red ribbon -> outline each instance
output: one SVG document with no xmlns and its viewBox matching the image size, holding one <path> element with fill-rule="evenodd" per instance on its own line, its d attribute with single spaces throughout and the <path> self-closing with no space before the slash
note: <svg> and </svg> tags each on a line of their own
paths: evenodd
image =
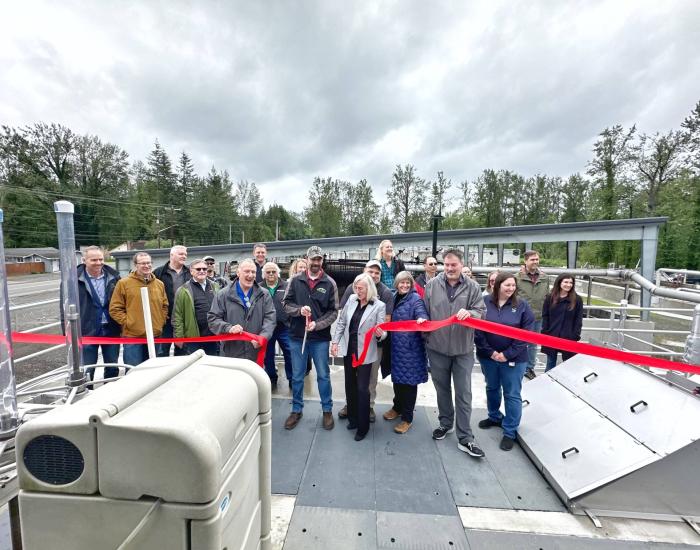
<svg viewBox="0 0 700 550">
<path fill-rule="evenodd" d="M 454 324 L 496 334 L 502 336 L 565 351 L 652 367 L 678 371 L 693 374 L 700 374 L 700 365 L 694 365 L 641 355 L 633 353 L 555 337 L 508 326 L 501 324 L 479 319 L 469 318 L 459 321 L 455 315 L 444 320 L 436 321 L 429 321 L 419 324 L 415 321 L 403 321 L 382 323 L 373 327 L 366 333 L 364 346 L 360 358 L 356 359 L 353 354 L 353 367 L 363 365 L 372 336 L 378 328 L 391 332 L 395 331 L 402 332 L 411 331 L 430 332 Z"/>
<path fill-rule="evenodd" d="M 246 332 L 236 334 L 225 334 L 187 338 L 154 338 L 155 344 L 179 343 L 230 341 L 239 341 L 258 342 L 260 346 L 256 361 L 262 368 L 268 340 L 262 336 Z M 59 345 L 66 342 L 65 336 L 52 334 L 38 334 L 18 332 L 12 332 L 13 343 L 39 344 Z M 141 344 L 148 344 L 147 338 L 96 337 L 81 337 L 81 344 L 86 345 Z"/>
</svg>

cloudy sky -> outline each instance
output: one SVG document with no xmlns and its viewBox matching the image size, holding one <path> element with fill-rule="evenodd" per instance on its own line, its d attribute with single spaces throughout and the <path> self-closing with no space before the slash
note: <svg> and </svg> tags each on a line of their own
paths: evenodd
<svg viewBox="0 0 700 550">
<path fill-rule="evenodd" d="M 197 171 L 204 175 L 212 165 L 258 184 L 267 205 L 274 201 L 301 211 L 313 176 L 329 176 L 355 181 L 366 177 L 382 200 L 395 164 L 413 163 L 421 177 L 433 178 L 439 169 L 455 182 L 476 177 L 484 168 L 511 169 L 527 176 L 537 173 L 566 176 L 585 169 L 595 137 L 605 126 L 634 124 L 647 133 L 676 128 L 700 98 L 700 1 L 460 1 L 444 2 L 359 0 L 200 2 L 157 1 L 35 2 L 4 2 L 0 35 L 0 123 L 15 127 L 40 121 L 61 123 L 80 133 L 93 133 L 124 148 L 133 160 L 145 158 L 157 138 L 174 159 L 184 149 L 194 159 Z"/>
</svg>

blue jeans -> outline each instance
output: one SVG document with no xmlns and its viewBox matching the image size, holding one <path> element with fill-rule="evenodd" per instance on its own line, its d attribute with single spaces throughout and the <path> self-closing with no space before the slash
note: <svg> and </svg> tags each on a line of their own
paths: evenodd
<svg viewBox="0 0 700 550">
<path fill-rule="evenodd" d="M 278 378 L 275 362 L 275 343 L 278 342 L 283 353 L 286 378 L 291 382 L 293 377 L 292 366 L 288 328 L 284 325 L 278 324 L 275 329 L 272 336 L 268 341 L 264 363 L 265 369 L 272 382 L 276 383 Z"/>
<path fill-rule="evenodd" d="M 101 346 L 103 361 L 105 363 L 117 363 L 119 355 L 119 344 L 108 345 L 102 344 L 96 344 L 94 345 L 86 345 L 82 347 L 82 357 L 83 365 L 92 365 L 97 364 L 98 356 L 98 350 Z M 106 333 L 104 324 L 99 331 L 94 335 L 99 337 L 104 336 L 112 336 L 107 334 Z"/>
<path fill-rule="evenodd" d="M 563 352 L 554 351 L 556 352 L 547 354 L 547 360 L 545 372 L 546 372 L 556 367 L 557 363 L 557 356 L 560 352 L 562 356 L 562 361 L 565 361 L 577 354 L 572 353 L 561 351 Z"/>
<path fill-rule="evenodd" d="M 501 421 L 504 436 L 515 439 L 522 415 L 522 402 L 521 397 L 522 379 L 528 364 L 527 362 L 518 362 L 513 366 L 509 366 L 509 362 L 500 362 L 480 357 L 479 359 L 486 382 L 486 389 L 488 416 L 493 421 Z M 505 417 L 500 411 L 502 397 L 505 404 Z"/>
<path fill-rule="evenodd" d="M 124 344 L 123 349 L 123 362 L 128 365 L 136 366 L 149 359 L 147 344 Z"/>
<path fill-rule="evenodd" d="M 316 368 L 318 389 L 321 400 L 323 412 L 331 412 L 333 403 L 329 367 L 329 341 L 311 341 L 307 340 L 303 355 L 301 351 L 302 339 L 290 337 L 289 341 L 292 361 L 292 391 L 293 397 L 292 412 L 298 413 L 302 412 L 304 404 L 303 400 L 304 380 L 307 364 L 307 359 L 310 355 Z"/>
<path fill-rule="evenodd" d="M 184 348 L 177 347 L 173 344 L 156 344 L 156 351 L 157 357 L 168 357 L 170 354 L 171 345 L 175 347 L 174 355 L 179 356 L 188 355 Z M 160 337 L 165 338 L 173 338 L 173 328 L 170 320 L 164 325 L 162 333 Z"/>
<path fill-rule="evenodd" d="M 528 358 L 527 367 L 533 369 L 535 368 L 537 357 L 537 353 L 538 345 L 527 343 L 528 351 Z M 540 333 L 542 328 L 542 320 L 536 320 L 532 330 L 534 332 Z"/>
</svg>

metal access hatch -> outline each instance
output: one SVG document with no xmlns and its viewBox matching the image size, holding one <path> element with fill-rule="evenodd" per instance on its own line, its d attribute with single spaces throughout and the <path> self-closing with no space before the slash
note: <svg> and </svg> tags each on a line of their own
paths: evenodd
<svg viewBox="0 0 700 550">
<path fill-rule="evenodd" d="M 523 414 L 519 434 L 521 444 L 563 501 L 575 512 L 617 516 L 680 520 L 700 517 L 700 477 L 686 474 L 695 470 L 700 449 L 700 399 L 639 368 L 624 363 L 578 355 L 523 386 Z M 667 498 L 669 487 L 673 487 L 673 499 Z"/>
</svg>

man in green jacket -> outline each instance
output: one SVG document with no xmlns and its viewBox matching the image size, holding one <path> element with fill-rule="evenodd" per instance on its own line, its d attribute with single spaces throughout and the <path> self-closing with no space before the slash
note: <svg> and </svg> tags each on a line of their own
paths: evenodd
<svg viewBox="0 0 700 550">
<path fill-rule="evenodd" d="M 208 264 L 202 259 L 196 259 L 190 265 L 190 271 L 192 278 L 181 286 L 176 292 L 173 313 L 173 321 L 174 337 L 179 338 L 188 338 L 214 335 L 209 328 L 207 316 L 215 295 L 219 290 L 219 285 L 208 278 L 207 274 Z M 219 342 L 197 342 L 195 343 L 175 344 L 189 354 L 201 348 L 207 355 L 219 355 Z"/>
<path fill-rule="evenodd" d="M 517 274 L 516 279 L 518 291 L 519 295 L 528 301 L 529 305 L 535 316 L 535 324 L 531 331 L 537 332 L 541 332 L 542 324 L 542 311 L 544 302 L 546 297 L 549 292 L 549 282 L 548 278 L 539 268 L 539 262 L 540 260 L 538 252 L 534 250 L 527 250 L 524 255 L 525 264 L 523 269 Z M 536 364 L 537 352 L 537 344 L 528 344 L 528 366 L 524 376 L 531 380 L 536 377 L 534 369 Z"/>
</svg>

